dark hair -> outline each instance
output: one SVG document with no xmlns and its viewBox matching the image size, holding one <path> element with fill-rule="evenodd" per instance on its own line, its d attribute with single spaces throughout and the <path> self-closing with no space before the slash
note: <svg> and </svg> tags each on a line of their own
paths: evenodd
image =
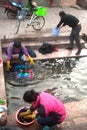
<svg viewBox="0 0 87 130">
<path fill-rule="evenodd" d="M 30 103 L 36 101 L 37 97 L 39 94 L 39 93 L 32 89 L 33 90 L 29 90 L 24 93 L 23 98 L 24 101 Z"/>
<path fill-rule="evenodd" d="M 21 40 L 16 39 L 15 41 L 14 39 L 14 48 L 21 48 Z"/>
<path fill-rule="evenodd" d="M 65 15 L 66 13 L 64 11 L 60 11 L 59 14 L 60 17 Z"/>
</svg>

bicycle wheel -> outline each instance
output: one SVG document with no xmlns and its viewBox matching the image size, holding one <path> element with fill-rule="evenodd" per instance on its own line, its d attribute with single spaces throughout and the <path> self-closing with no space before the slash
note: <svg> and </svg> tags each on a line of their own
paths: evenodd
<svg viewBox="0 0 87 130">
<path fill-rule="evenodd" d="M 15 31 L 14 34 L 16 35 L 18 33 L 21 22 L 21 20 L 17 19 L 15 27 Z"/>
<path fill-rule="evenodd" d="M 39 16 L 37 16 L 32 25 L 33 29 L 37 30 L 41 30 L 44 26 L 45 24 L 45 18 L 42 16 L 37 17 Z"/>
</svg>

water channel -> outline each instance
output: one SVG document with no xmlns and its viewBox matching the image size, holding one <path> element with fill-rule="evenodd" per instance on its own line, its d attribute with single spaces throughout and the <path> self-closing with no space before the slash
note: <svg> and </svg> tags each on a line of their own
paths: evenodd
<svg viewBox="0 0 87 130">
<path fill-rule="evenodd" d="M 5 73 L 6 89 L 7 94 L 8 106 L 8 113 L 12 113 L 22 107 L 30 104 L 26 104 L 22 99 L 23 94 L 26 90 L 31 89 L 35 89 L 35 90 L 40 92 L 43 91 L 47 91 L 51 93 L 60 99 L 65 103 L 74 101 L 78 101 L 87 98 L 87 57 L 83 57 L 81 58 L 71 58 L 59 59 L 43 61 L 36 61 L 34 67 L 31 67 L 34 73 L 34 77 L 31 79 L 24 79 L 20 80 L 15 79 L 13 71 L 7 73 L 5 69 Z M 28 64 L 27 62 L 26 64 Z"/>
</svg>

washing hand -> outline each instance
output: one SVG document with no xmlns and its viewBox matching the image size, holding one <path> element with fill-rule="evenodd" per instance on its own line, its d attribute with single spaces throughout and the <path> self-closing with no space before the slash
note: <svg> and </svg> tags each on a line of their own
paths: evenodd
<svg viewBox="0 0 87 130">
<path fill-rule="evenodd" d="M 25 112 L 21 112 L 20 115 L 20 117 L 23 117 L 32 113 L 31 112 L 30 110 L 26 110 Z"/>
<path fill-rule="evenodd" d="M 36 113 L 35 113 L 28 115 L 24 116 L 24 119 L 31 119 L 29 118 L 35 119 L 36 117 Z"/>
<path fill-rule="evenodd" d="M 34 65 L 34 62 L 32 57 L 30 56 L 28 56 L 29 61 L 31 65 Z"/>
<path fill-rule="evenodd" d="M 6 68 L 8 72 L 11 68 L 12 68 L 10 64 L 10 63 L 9 59 L 6 64 Z"/>
</svg>

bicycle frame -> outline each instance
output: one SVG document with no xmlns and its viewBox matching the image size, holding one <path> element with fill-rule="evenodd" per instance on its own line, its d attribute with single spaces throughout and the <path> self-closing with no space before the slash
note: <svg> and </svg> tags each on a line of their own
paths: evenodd
<svg viewBox="0 0 87 130">
<path fill-rule="evenodd" d="M 28 27 L 29 26 L 32 26 L 35 30 L 39 30 L 42 29 L 45 24 L 45 18 L 42 16 L 38 16 L 35 11 L 33 13 L 31 17 L 29 18 L 31 19 L 28 19 L 26 18 L 27 12 L 25 9 L 22 9 L 21 12 L 18 13 L 18 18 L 16 24 L 16 26 L 17 24 L 15 33 L 16 35 L 19 30 L 20 25 L 22 21 L 26 23 Z"/>
<path fill-rule="evenodd" d="M 31 26 L 36 18 L 38 17 L 33 13 L 30 19 L 25 19 L 24 17 L 24 22 L 29 26 Z"/>
</svg>

